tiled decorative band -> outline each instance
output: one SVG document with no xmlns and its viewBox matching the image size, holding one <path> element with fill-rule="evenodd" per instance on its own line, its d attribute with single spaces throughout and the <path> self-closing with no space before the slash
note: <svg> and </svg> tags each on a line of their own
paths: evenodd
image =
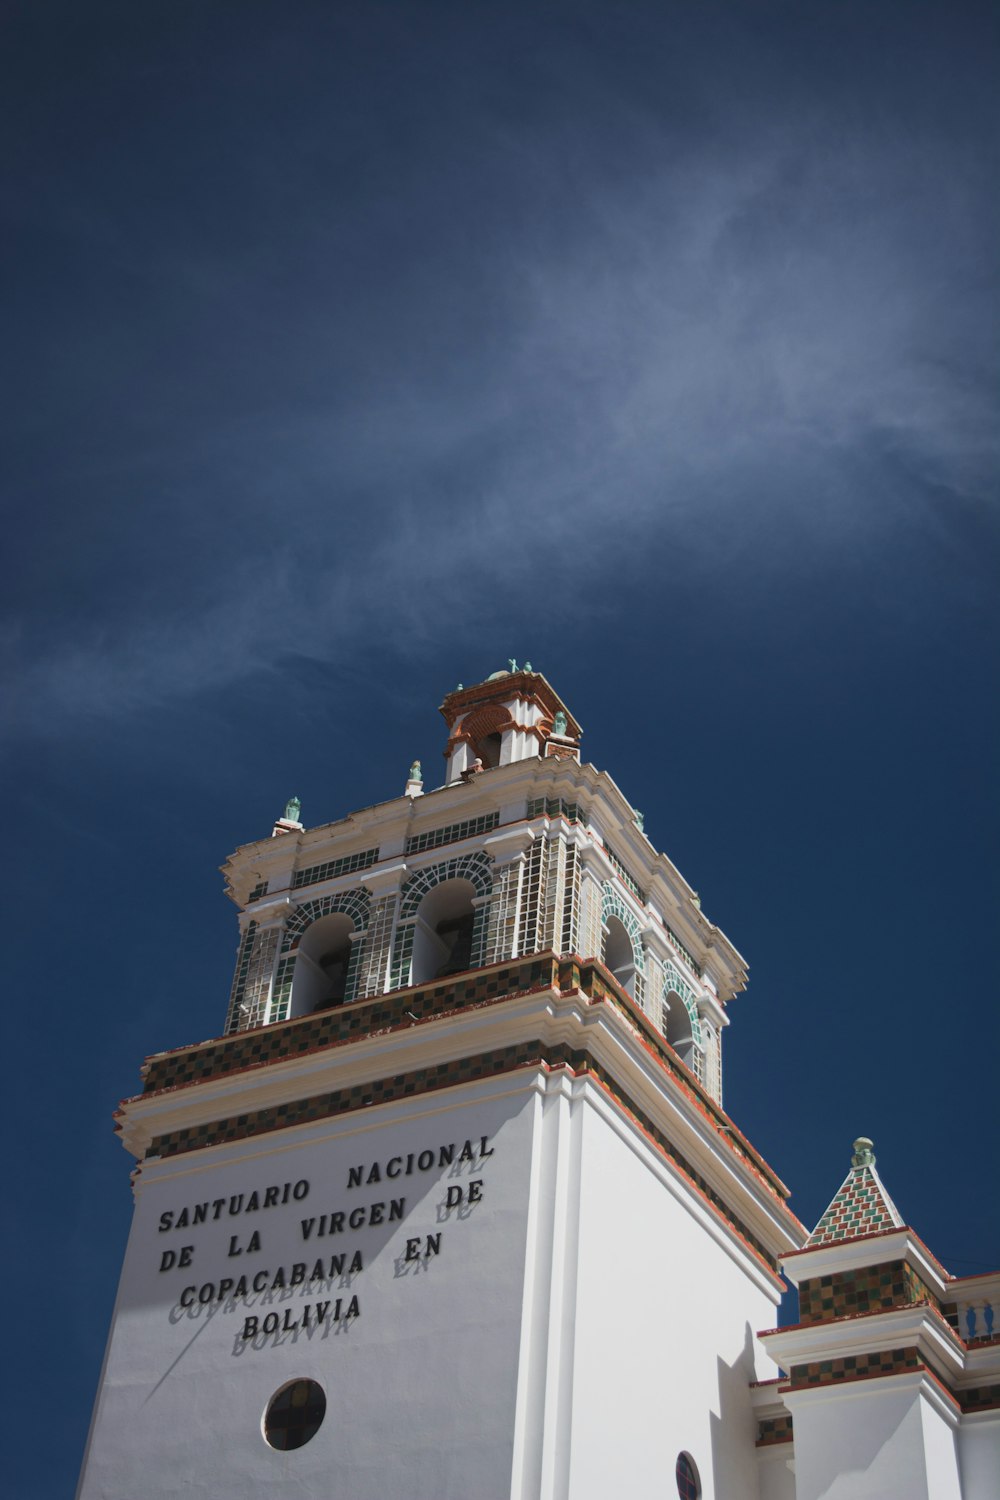
<svg viewBox="0 0 1000 1500">
<path fill-rule="evenodd" d="M 261 1027 L 209 1043 L 158 1054 L 148 1059 L 143 1071 L 143 1093 L 147 1095 L 166 1089 L 188 1086 L 373 1035 L 416 1020 L 423 1020 L 551 986 L 555 972 L 551 957 L 541 955 L 529 960 L 495 966 L 435 984 L 407 989 L 323 1011 L 307 1017 Z"/>
<path fill-rule="evenodd" d="M 157 1054 L 147 1060 L 143 1070 L 143 1094 L 189 1086 L 374 1035 L 416 1022 L 504 1001 L 516 996 L 554 988 L 565 994 L 581 994 L 591 1003 L 606 1002 L 619 1011 L 640 1037 L 646 1049 L 772 1193 L 786 1200 L 787 1189 L 735 1129 L 729 1118 L 646 1017 L 597 960 L 559 959 L 549 951 L 481 968 L 436 983 L 399 990 L 301 1018 L 244 1031 L 214 1041 Z"/>
<path fill-rule="evenodd" d="M 787 1443 L 793 1441 L 793 1417 L 789 1414 L 770 1419 L 762 1419 L 758 1424 L 758 1433 L 755 1446 L 764 1447 L 782 1443 Z"/>
<path fill-rule="evenodd" d="M 1000 1407 L 1000 1384 L 994 1384 L 971 1389 L 965 1389 L 958 1393 L 960 1398 L 963 1412 L 976 1412 Z"/>
<path fill-rule="evenodd" d="M 917 1272 L 904 1259 L 804 1281 L 799 1286 L 799 1319 L 802 1324 L 814 1324 L 833 1320 L 842 1317 L 919 1304 L 937 1305 L 937 1299 Z"/>
<path fill-rule="evenodd" d="M 795 1389 L 834 1384 L 854 1379 L 891 1375 L 926 1368 L 916 1347 L 910 1346 L 868 1354 L 840 1357 L 792 1367 L 790 1375 L 790 1388 Z"/>
<path fill-rule="evenodd" d="M 777 1261 L 666 1137 L 585 1050 L 574 1050 L 564 1045 L 547 1045 L 536 1040 L 374 1081 L 188 1127 L 153 1138 L 146 1158 L 170 1157 L 222 1143 L 254 1137 L 281 1129 L 518 1070 L 525 1067 L 568 1068 L 577 1076 L 589 1076 L 637 1123 L 652 1143 L 682 1172 L 699 1194 L 738 1235 L 771 1272 L 777 1274 Z"/>
</svg>

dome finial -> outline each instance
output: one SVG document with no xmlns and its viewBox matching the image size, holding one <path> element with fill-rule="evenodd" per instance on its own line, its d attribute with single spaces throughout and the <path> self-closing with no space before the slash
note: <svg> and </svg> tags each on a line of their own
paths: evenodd
<svg viewBox="0 0 1000 1500">
<path fill-rule="evenodd" d="M 852 1167 L 859 1167 L 874 1166 L 876 1160 L 873 1149 L 873 1143 L 871 1139 L 863 1137 L 858 1137 L 853 1144 Z"/>
</svg>

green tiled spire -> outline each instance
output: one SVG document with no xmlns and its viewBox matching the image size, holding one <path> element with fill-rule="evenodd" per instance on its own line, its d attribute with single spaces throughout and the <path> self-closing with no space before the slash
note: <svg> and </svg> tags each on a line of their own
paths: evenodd
<svg viewBox="0 0 1000 1500">
<path fill-rule="evenodd" d="M 821 1218 L 808 1242 L 808 1248 L 841 1242 L 876 1232 L 903 1227 L 903 1221 L 875 1170 L 875 1156 L 870 1139 L 862 1137 L 854 1142 L 851 1169 L 834 1198 Z"/>
</svg>

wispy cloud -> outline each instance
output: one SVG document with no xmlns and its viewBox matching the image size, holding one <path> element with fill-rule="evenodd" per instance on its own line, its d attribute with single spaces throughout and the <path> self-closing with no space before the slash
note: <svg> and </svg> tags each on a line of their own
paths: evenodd
<svg viewBox="0 0 1000 1500">
<path fill-rule="evenodd" d="M 978 504 L 995 493 L 999 464 L 989 385 L 988 254 L 979 176 L 954 143 L 850 134 L 816 115 L 795 141 L 768 129 L 722 143 L 629 121 L 628 173 L 596 172 L 565 226 L 557 214 L 509 224 L 465 258 L 452 242 L 440 263 L 423 250 L 428 306 L 413 325 L 413 287 L 363 281 L 361 306 L 334 286 L 317 305 L 262 304 L 274 267 L 256 257 L 240 293 L 255 299 L 254 337 L 281 350 L 282 384 L 209 428 L 193 421 L 185 453 L 160 434 L 134 435 L 125 453 L 105 444 L 77 502 L 67 475 L 61 481 L 69 546 L 53 548 L 73 585 L 43 626 L 29 603 L 7 623 L 4 652 L 16 716 L 13 734 L 61 732 L 68 721 L 110 719 L 136 706 L 166 703 L 273 666 L 308 639 L 312 650 L 342 651 L 374 630 L 421 635 L 431 594 L 438 612 L 474 598 L 484 612 L 499 579 L 505 609 L 543 587 L 555 555 L 581 579 L 624 557 L 638 583 L 651 537 L 678 535 L 690 565 L 725 570 L 718 525 L 738 536 L 762 504 L 788 507 L 829 546 L 863 544 L 865 525 L 899 524 L 898 493 L 883 495 L 873 460 Z M 506 129 L 493 138 L 492 191 L 566 203 L 565 162 L 556 148 Z M 196 337 L 180 353 L 211 400 Z M 104 548 L 107 580 L 80 576 Z M 301 338 L 302 382 L 288 379 L 296 339 Z M 117 498 L 106 513 L 95 491 L 103 479 Z M 460 311 L 479 306 L 475 323 L 464 332 Z M 155 270 L 169 302 L 170 265 Z M 775 531 L 759 544 L 774 566 Z M 205 266 L 204 285 L 218 285 L 219 266 Z"/>
</svg>

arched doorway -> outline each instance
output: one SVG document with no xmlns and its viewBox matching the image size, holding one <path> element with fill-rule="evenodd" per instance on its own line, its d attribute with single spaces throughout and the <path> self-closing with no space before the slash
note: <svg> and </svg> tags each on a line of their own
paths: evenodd
<svg viewBox="0 0 1000 1500">
<path fill-rule="evenodd" d="M 617 916 L 610 915 L 606 918 L 603 951 L 603 962 L 630 996 L 635 998 L 637 966 L 632 940 L 624 924 Z"/>
<path fill-rule="evenodd" d="M 472 966 L 472 950 L 476 909 L 473 904 L 477 889 L 471 880 L 459 877 L 443 881 L 429 890 L 420 903 L 415 916 L 410 983 L 419 984 L 464 971 Z"/>
<path fill-rule="evenodd" d="M 296 1017 L 342 1004 L 345 998 L 355 923 L 345 912 L 335 912 L 317 919 L 306 928 L 298 944 L 289 1016 Z"/>
</svg>

